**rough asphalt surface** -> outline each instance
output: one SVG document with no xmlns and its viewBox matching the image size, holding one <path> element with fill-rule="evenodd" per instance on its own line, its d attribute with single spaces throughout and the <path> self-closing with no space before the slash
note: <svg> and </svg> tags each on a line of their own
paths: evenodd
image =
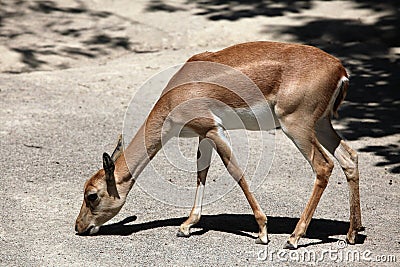
<svg viewBox="0 0 400 267">
<path fill-rule="evenodd" d="M 324 266 L 350 265 L 369 266 L 385 265 L 394 267 L 400 261 L 399 220 L 400 127 L 399 116 L 399 48 L 398 41 L 399 5 L 394 0 L 383 4 L 373 4 L 369 1 L 287 1 L 254 1 L 201 1 L 88 1 L 68 1 L 1 1 L 0 6 L 0 121 L 1 184 L 0 266 L 83 266 L 170 265 L 181 266 L 306 265 L 321 260 Z M 189 208 L 163 203 L 146 193 L 138 186 L 134 186 L 122 211 L 94 236 L 75 236 L 74 223 L 80 209 L 84 181 L 101 167 L 101 156 L 104 151 L 111 153 L 118 134 L 122 131 L 125 111 L 135 93 L 148 78 L 169 67 L 183 62 L 192 54 L 251 40 L 273 40 L 313 44 L 339 57 L 352 74 L 350 92 L 334 125 L 359 153 L 361 202 L 364 230 L 356 246 L 347 246 L 342 242 L 347 231 L 349 210 L 347 186 L 343 172 L 336 166 L 309 228 L 297 251 L 281 250 L 285 241 L 293 230 L 309 196 L 314 178 L 311 168 L 292 143 L 279 131 L 269 133 L 275 140 L 276 147 L 267 147 L 275 156 L 268 175 L 254 193 L 269 218 L 270 245 L 256 245 L 257 227 L 245 198 L 238 186 L 203 208 L 203 216 L 190 238 L 176 238 L 177 229 L 189 213 Z M 159 170 L 170 182 L 193 188 L 196 176 L 167 166 Z M 215 159 L 212 171 L 219 174 L 208 178 L 206 193 L 213 187 L 233 184 L 220 161 Z M 177 195 L 171 197 L 182 206 L 191 206 L 190 202 Z M 153 177 L 145 171 L 139 180 L 152 181 Z M 156 156 L 155 164 L 165 165 L 162 156 Z M 195 155 L 190 147 L 181 149 L 190 156 Z M 147 91 L 153 98 L 160 91 Z"/>
</svg>

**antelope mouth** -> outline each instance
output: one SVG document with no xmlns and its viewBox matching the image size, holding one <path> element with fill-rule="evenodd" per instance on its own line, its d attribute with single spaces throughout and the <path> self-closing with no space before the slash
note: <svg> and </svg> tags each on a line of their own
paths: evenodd
<svg viewBox="0 0 400 267">
<path fill-rule="evenodd" d="M 79 233 L 78 231 L 77 233 L 78 235 L 83 236 L 87 236 L 96 234 L 99 231 L 100 227 L 101 226 L 90 225 L 92 226 L 90 226 L 84 231 Z"/>
</svg>

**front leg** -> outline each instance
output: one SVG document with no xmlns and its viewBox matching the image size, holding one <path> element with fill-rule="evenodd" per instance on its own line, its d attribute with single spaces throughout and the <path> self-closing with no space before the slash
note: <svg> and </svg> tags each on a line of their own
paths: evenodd
<svg viewBox="0 0 400 267">
<path fill-rule="evenodd" d="M 188 219 L 181 225 L 178 231 L 177 236 L 182 237 L 190 237 L 190 228 L 194 225 L 200 220 L 202 207 L 202 203 L 204 195 L 205 185 L 207 175 L 211 160 L 213 144 L 210 140 L 205 138 L 199 137 L 199 144 L 197 154 L 197 186 L 195 199 L 194 204 Z"/>
<path fill-rule="evenodd" d="M 190 228 L 194 225 L 199 222 L 201 215 L 202 204 L 202 200 L 204 195 L 204 192 L 205 184 L 203 183 L 198 179 L 198 183 L 197 187 L 196 192 L 195 202 L 188 219 L 185 222 L 181 224 L 177 234 L 178 237 L 189 237 L 190 235 Z"/>
</svg>

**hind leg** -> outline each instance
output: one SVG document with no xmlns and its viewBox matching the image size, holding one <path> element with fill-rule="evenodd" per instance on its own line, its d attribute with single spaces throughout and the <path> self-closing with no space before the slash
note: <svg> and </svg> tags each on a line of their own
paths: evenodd
<svg viewBox="0 0 400 267">
<path fill-rule="evenodd" d="M 297 121 L 289 117 L 281 118 L 282 129 L 285 133 L 294 143 L 308 161 L 312 167 L 316 176 L 311 195 L 301 216 L 295 228 L 294 232 L 290 235 L 289 239 L 285 245 L 285 248 L 290 249 L 297 249 L 299 239 L 305 234 L 314 213 L 322 195 L 328 183 L 331 172 L 333 168 L 333 162 L 326 154 L 317 139 L 312 125 L 307 125 L 295 123 Z"/>
<path fill-rule="evenodd" d="M 322 144 L 338 161 L 345 174 L 348 183 L 349 189 L 350 215 L 350 226 L 347 235 L 347 239 L 350 244 L 355 244 L 358 231 L 362 229 L 360 204 L 359 183 L 358 158 L 357 154 L 337 133 L 332 126 L 329 118 L 324 118 L 317 123 L 316 128 L 318 138 Z"/>
</svg>

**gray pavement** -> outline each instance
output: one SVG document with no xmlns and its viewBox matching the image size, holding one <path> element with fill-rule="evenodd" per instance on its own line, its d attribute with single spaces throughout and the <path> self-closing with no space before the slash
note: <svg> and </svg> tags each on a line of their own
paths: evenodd
<svg viewBox="0 0 400 267">
<path fill-rule="evenodd" d="M 336 166 L 305 238 L 301 239 L 299 249 L 294 252 L 281 250 L 288 236 L 292 232 L 309 196 L 314 178 L 310 166 L 291 142 L 280 131 L 269 133 L 275 137 L 276 149 L 267 147 L 275 157 L 267 177 L 254 193 L 269 218 L 270 245 L 264 246 L 254 244 L 257 228 L 246 200 L 239 188 L 235 187 L 220 199 L 205 206 L 200 224 L 193 229 L 194 234 L 189 238 L 176 238 L 177 229 L 189 213 L 189 209 L 162 203 L 135 185 L 124 207 L 116 217 L 100 230 L 98 235 L 86 237 L 75 235 L 74 223 L 81 204 L 84 181 L 101 167 L 101 156 L 104 151 L 111 152 L 117 137 L 123 126 L 125 112 L 134 94 L 148 78 L 169 67 L 183 62 L 192 54 L 254 39 L 272 39 L 282 41 L 303 41 L 280 28 L 286 23 L 296 27 L 309 24 L 323 14 L 345 20 L 353 16 L 361 18 L 361 25 L 380 25 L 373 18 L 385 19 L 384 13 L 367 7 L 361 8 L 354 3 L 310 1 L 311 7 L 294 6 L 302 11 L 272 16 L 253 15 L 242 19 L 217 18 L 211 8 L 206 15 L 194 15 L 206 9 L 199 4 L 184 5 L 184 1 L 166 1 L 167 7 L 179 9 L 173 12 L 157 10 L 157 1 L 138 1 L 131 5 L 126 1 L 103 1 L 88 1 L 87 10 L 110 12 L 109 19 L 116 23 L 124 16 L 129 16 L 132 20 L 123 33 L 133 40 L 129 32 L 129 25 L 134 25 L 132 30 L 136 35 L 144 24 L 149 44 L 155 37 L 148 32 L 154 31 L 166 33 L 166 39 L 152 47 L 142 39 L 136 52 L 107 46 L 105 55 L 101 54 L 94 58 L 84 58 L 58 53 L 57 58 L 61 65 L 66 59 L 71 67 L 66 69 L 58 64 L 43 64 L 38 69 L 17 57 L 18 65 L 12 65 L 11 56 L 15 43 L 2 37 L 2 48 L 9 52 L 8 62 L 1 63 L 3 72 L 0 76 L 0 169 L 2 174 L 0 201 L 2 212 L 0 223 L 0 265 L 5 266 L 126 266 L 171 265 L 175 266 L 288 265 L 321 265 L 315 262 L 321 259 L 324 266 L 376 266 L 380 264 L 394 267 L 396 263 L 383 261 L 400 261 L 399 222 L 399 147 L 398 92 L 399 78 L 393 73 L 398 65 L 397 50 L 378 38 L 355 47 L 350 41 L 332 45 L 323 38 L 320 45 L 328 50 L 335 46 L 337 54 L 354 74 L 349 95 L 340 112 L 340 118 L 335 121 L 335 127 L 348 139 L 351 146 L 359 151 L 361 203 L 365 231 L 361 233 L 360 245 L 342 247 L 347 229 L 349 209 L 347 185 L 342 171 Z M 209 178 L 206 189 L 216 184 L 229 186 L 231 179 L 217 159 L 211 171 L 218 174 Z M 172 168 L 159 170 L 173 182 L 195 186 L 195 174 L 184 174 Z M 363 50 L 377 44 L 374 57 L 367 57 Z M 145 171 L 139 179 L 150 182 L 153 177 Z M 35 58 L 50 62 L 48 55 L 37 53 Z M 162 156 L 157 156 L 154 164 L 164 165 Z M 346 48 L 348 53 L 340 54 L 339 44 Z M 51 18 L 61 16 L 59 11 L 53 11 Z M 66 6 L 74 6 L 77 2 L 68 0 Z M 63 17 L 81 14 L 70 12 Z M 9 25 L 10 21 L 4 20 L 3 27 Z M 190 154 L 190 146 L 182 149 Z M 349 9 L 338 11 L 343 5 Z M 156 8 L 152 12 L 150 3 Z M 191 202 L 181 204 L 191 206 Z"/>
</svg>

